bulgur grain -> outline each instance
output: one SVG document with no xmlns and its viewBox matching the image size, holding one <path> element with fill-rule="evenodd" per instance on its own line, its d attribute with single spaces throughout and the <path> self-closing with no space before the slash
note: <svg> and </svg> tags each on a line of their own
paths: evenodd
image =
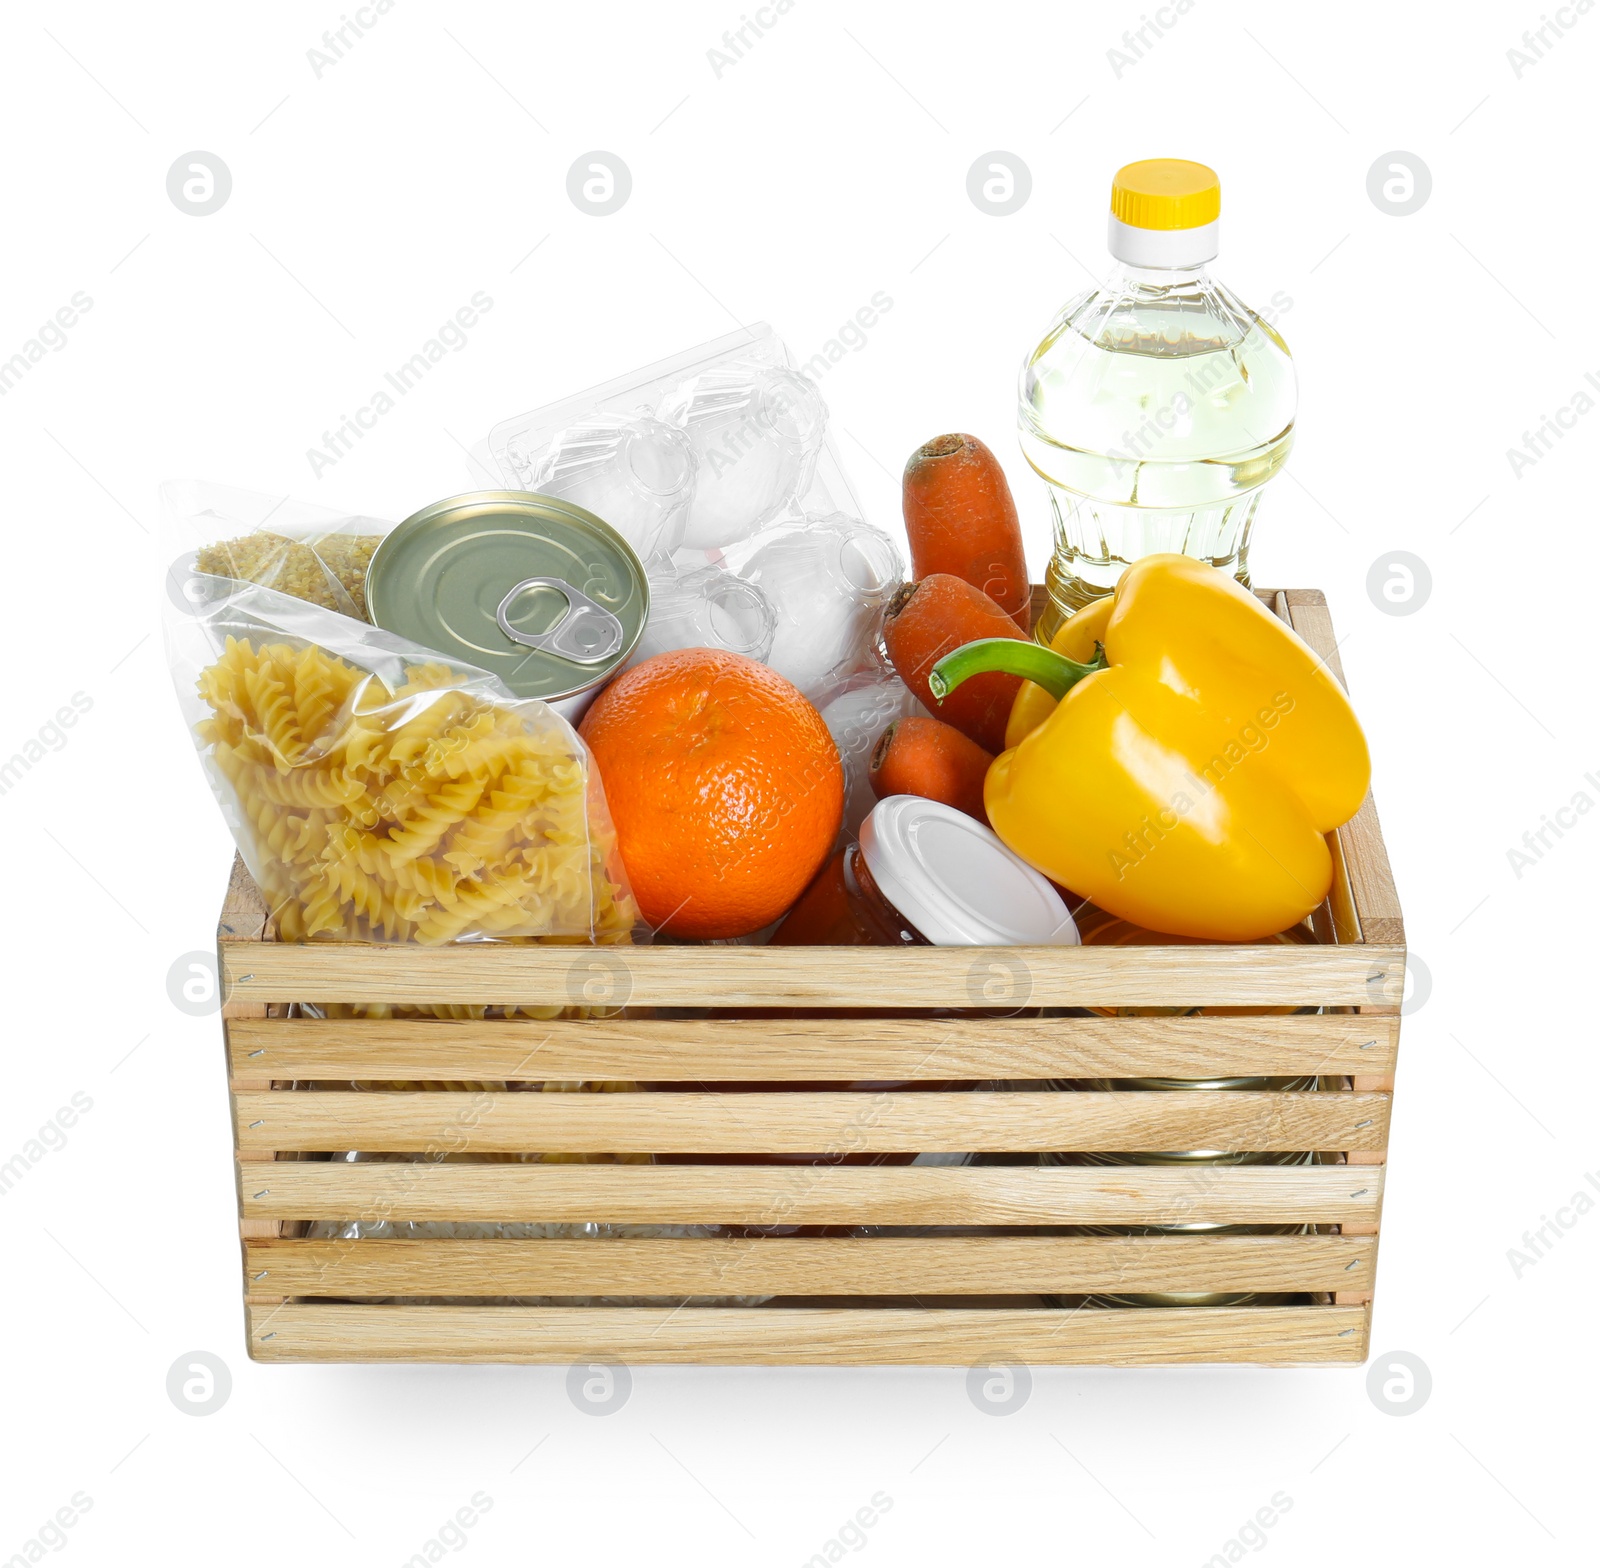
<svg viewBox="0 0 1600 1568">
<path fill-rule="evenodd" d="M 264 531 L 201 548 L 195 563 L 200 572 L 255 583 L 361 620 L 369 620 L 365 597 L 365 571 L 382 536 L 330 533 L 302 541 Z"/>
</svg>

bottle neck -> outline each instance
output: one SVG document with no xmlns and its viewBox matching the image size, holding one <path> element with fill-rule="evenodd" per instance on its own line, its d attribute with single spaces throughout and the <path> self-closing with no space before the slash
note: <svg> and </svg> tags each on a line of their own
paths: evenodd
<svg viewBox="0 0 1600 1568">
<path fill-rule="evenodd" d="M 1141 269 L 1184 270 L 1203 266 L 1218 254 L 1219 223 L 1215 220 L 1202 226 L 1178 229 L 1147 229 L 1123 223 L 1113 215 L 1109 218 L 1108 246 L 1113 256 L 1126 265 Z"/>
<path fill-rule="evenodd" d="M 1207 262 L 1178 267 L 1160 268 L 1134 265 L 1118 260 L 1111 281 L 1122 292 L 1165 292 L 1178 289 L 1192 291 L 1207 287 L 1211 281 Z"/>
</svg>

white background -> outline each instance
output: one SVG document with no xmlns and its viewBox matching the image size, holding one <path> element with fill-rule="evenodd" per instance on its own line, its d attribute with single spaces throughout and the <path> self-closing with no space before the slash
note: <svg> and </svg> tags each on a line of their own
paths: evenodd
<svg viewBox="0 0 1600 1568">
<path fill-rule="evenodd" d="M 94 1503 L 57 1550 L 73 1562 L 404 1563 L 477 1491 L 494 1500 L 461 1552 L 472 1560 L 803 1564 L 877 1491 L 894 1501 L 859 1549 L 873 1561 L 1206 1562 L 1278 1491 L 1294 1500 L 1258 1553 L 1285 1564 L 1579 1562 L 1591 1537 L 1597 1215 L 1580 1216 L 1519 1279 L 1506 1254 L 1600 1169 L 1593 1056 L 1595 815 L 1516 875 L 1507 852 L 1600 772 L 1594 653 L 1594 414 L 1518 478 L 1505 453 L 1600 371 L 1593 302 L 1593 96 L 1600 18 L 1586 13 L 1519 77 L 1507 57 L 1537 7 L 1197 4 L 1118 77 L 1106 54 L 1141 17 L 1135 4 L 839 5 L 800 0 L 720 79 L 706 55 L 741 15 L 729 4 L 437 5 L 401 0 L 319 79 L 308 58 L 339 4 L 54 6 L 20 2 L 0 22 L 3 236 L 0 359 L 82 289 L 94 307 L 0 402 L 7 756 L 81 691 L 88 715 L 0 801 L 5 833 L 7 1015 L 0 1160 L 80 1091 L 94 1108 L 4 1195 L 3 1557 L 81 1489 Z M 1100 273 L 1109 178 L 1120 162 L 1163 154 L 1207 160 L 1224 180 L 1222 278 L 1262 308 L 1278 290 L 1302 385 L 1297 447 L 1257 526 L 1256 582 L 1327 590 L 1376 761 L 1375 787 L 1415 950 L 1433 984 L 1405 1025 L 1373 1343 L 1426 1361 L 1434 1392 L 1415 1415 L 1381 1414 L 1359 1369 L 1036 1370 L 1028 1404 L 1003 1419 L 976 1410 L 960 1370 L 636 1370 L 629 1404 L 602 1420 L 573 1408 L 562 1368 L 256 1367 L 244 1355 L 223 1064 L 216 1019 L 185 1017 L 166 994 L 173 960 L 209 947 L 231 849 L 178 719 L 157 631 L 165 551 L 158 483 L 187 474 L 395 517 L 472 484 L 462 452 L 498 420 L 757 319 L 807 358 L 880 289 L 894 306 L 821 387 L 868 520 L 898 529 L 897 473 L 914 445 L 948 428 L 982 435 L 1007 464 L 1042 569 L 1046 507 L 1011 438 L 1016 365 L 1060 304 Z M 305 453 L 479 289 L 495 302 L 467 343 L 320 480 Z M 213 1416 L 180 1414 L 163 1389 L 170 1364 L 197 1348 L 229 1363 L 233 1395 Z M 620 213 L 585 216 L 566 197 L 567 168 L 593 148 L 622 157 L 635 185 Z M 1028 163 L 1033 196 L 1015 216 L 986 216 L 966 196 L 968 167 L 996 148 Z M 198 219 L 168 200 L 166 171 L 187 150 L 218 154 L 235 182 L 225 207 Z M 1428 164 L 1433 195 L 1413 216 L 1388 216 L 1367 195 L 1368 168 L 1396 149 Z M 1428 563 L 1433 593 L 1413 615 L 1383 614 L 1365 589 L 1370 567 L 1396 549 Z"/>
</svg>

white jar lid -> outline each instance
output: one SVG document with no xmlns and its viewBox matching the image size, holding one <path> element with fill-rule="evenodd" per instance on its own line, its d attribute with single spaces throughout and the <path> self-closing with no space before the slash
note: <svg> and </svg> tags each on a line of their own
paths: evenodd
<svg viewBox="0 0 1600 1568">
<path fill-rule="evenodd" d="M 1052 884 L 1007 847 L 988 827 L 953 807 L 916 796 L 898 795 L 881 800 L 862 825 L 858 841 L 869 872 L 885 898 L 935 946 L 1075 945 L 1080 939 L 1070 913 Z"/>
</svg>

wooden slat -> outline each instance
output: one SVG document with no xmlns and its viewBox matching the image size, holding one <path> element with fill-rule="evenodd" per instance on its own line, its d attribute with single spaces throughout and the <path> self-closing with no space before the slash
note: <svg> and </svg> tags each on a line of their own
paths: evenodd
<svg viewBox="0 0 1600 1568">
<path fill-rule="evenodd" d="M 1344 838 L 1337 831 L 1326 836 L 1333 868 L 1333 876 L 1326 907 L 1332 926 L 1331 940 L 1344 944 L 1359 943 L 1362 939 L 1359 919 Z"/>
<path fill-rule="evenodd" d="M 1329 903 L 1338 942 L 1403 944 L 1405 930 L 1373 799 L 1369 792 L 1356 816 L 1330 836 L 1335 872 Z M 1281 595 L 1278 610 L 1320 656 L 1340 683 L 1347 685 L 1324 595 L 1317 590 L 1291 590 Z M 1371 1280 L 1334 1292 L 1337 1304 L 1371 1302 Z M 1375 1020 L 1380 1013 L 1398 1014 L 1398 1003 L 1390 996 L 1370 998 L 1362 1007 L 1363 1016 Z M 1354 1166 L 1383 1162 L 1384 1150 L 1348 1150 L 1345 1157 Z M 1365 1086 L 1392 1089 L 1392 1078 L 1357 1073 L 1352 1076 Z M 1376 1234 L 1376 1221 L 1350 1224 L 1349 1229 Z"/>
<path fill-rule="evenodd" d="M 1340 1235 L 1297 1236 L 988 1237 L 835 1239 L 375 1240 L 260 1241 L 247 1247 L 247 1274 L 277 1296 L 739 1295 L 1050 1294 L 1149 1291 L 1331 1291 L 1370 1288 L 1375 1239 Z"/>
<path fill-rule="evenodd" d="M 1243 1018 L 856 1019 L 495 1021 L 275 1020 L 236 1023 L 229 1031 L 234 1074 L 334 1081 L 626 1080 L 643 1082 L 861 1080 L 1033 1080 L 1149 1076 L 1200 1078 L 1231 1075 L 1382 1074 L 1393 1070 L 1399 1020 L 1340 1014 Z"/>
<path fill-rule="evenodd" d="M 559 1363 L 614 1361 L 629 1363 L 889 1365 L 893 1364 L 1158 1365 L 1227 1362 L 1273 1365 L 1361 1361 L 1365 1354 L 1367 1311 L 1360 1306 L 1059 1310 L 808 1308 L 531 1308 L 293 1304 L 248 1310 L 249 1351 L 256 1360 Z"/>
<path fill-rule="evenodd" d="M 1403 921 L 1373 798 L 1369 792 L 1356 816 L 1332 835 L 1335 851 L 1335 882 L 1330 900 L 1341 942 L 1404 943 Z M 1284 596 L 1291 625 L 1323 659 L 1340 683 L 1347 685 L 1324 595 L 1316 590 L 1291 590 Z M 1354 1282 L 1334 1294 L 1338 1304 L 1371 1303 L 1372 1281 Z M 1382 1164 L 1386 1151 L 1351 1149 L 1345 1155 L 1353 1170 Z M 1398 1003 L 1388 996 L 1370 998 L 1362 1014 L 1375 1022 L 1381 1013 L 1398 1013 Z M 1393 1076 L 1353 1074 L 1360 1084 L 1392 1090 Z M 1376 1220 L 1346 1223 L 1348 1232 L 1376 1235 Z"/>
<path fill-rule="evenodd" d="M 1346 1092 L 944 1092 L 928 1090 L 899 1093 L 703 1093 L 353 1092 L 321 1091 L 242 1093 L 235 1098 L 238 1146 L 244 1157 L 273 1151 L 657 1153 L 979 1152 L 1136 1151 L 1207 1148 L 1231 1151 L 1381 1150 L 1387 1142 L 1389 1096 Z"/>
<path fill-rule="evenodd" d="M 1342 840 L 1337 832 L 1326 835 L 1332 866 L 1332 879 L 1328 897 L 1323 906 L 1313 913 L 1312 923 L 1320 942 L 1359 943 L 1362 939 Z M 1276 615 L 1287 623 L 1291 620 L 1289 593 L 1280 589 L 1269 596 L 1262 594 Z M 1331 667 L 1342 682 L 1337 661 L 1337 649 L 1319 645 L 1315 650 L 1326 660 L 1332 660 Z M 1323 628 L 1312 629 L 1320 637 Z"/>
<path fill-rule="evenodd" d="M 1334 1294 L 1337 1303 L 1371 1302 L 1374 1282 L 1369 1278 L 1364 1284 L 1359 1280 L 1352 1280 Z M 1378 1092 L 1392 1094 L 1394 1089 L 1394 1074 L 1367 1076 L 1357 1074 L 1352 1077 L 1352 1088 L 1357 1092 Z M 1375 1150 L 1346 1150 L 1346 1162 L 1353 1167 L 1380 1165 L 1386 1163 L 1386 1147 Z M 1342 1229 L 1351 1236 L 1364 1235 L 1376 1237 L 1378 1229 L 1376 1222 L 1366 1223 L 1348 1222 Z M 1375 1274 L 1376 1254 L 1373 1262 Z"/>
<path fill-rule="evenodd" d="M 231 865 L 217 932 L 218 941 L 248 943 L 273 939 L 270 915 L 259 889 L 237 853 Z"/>
<path fill-rule="evenodd" d="M 823 1167 L 673 1165 L 278 1162 L 240 1163 L 245 1218 L 473 1220 L 650 1223 L 981 1225 L 1373 1222 L 1378 1218 L 1383 1180 L 1381 1167 L 1206 1167 L 1192 1170 L 1154 1166 L 1081 1168 Z"/>
<path fill-rule="evenodd" d="M 234 1065 L 230 1031 L 237 1022 L 266 1020 L 271 1009 L 262 1002 L 232 998 L 227 992 L 222 948 L 225 943 L 270 941 L 276 936 L 270 914 L 255 883 L 237 854 L 232 864 L 217 931 L 217 974 L 222 993 L 220 1010 L 225 1047 L 229 1055 L 229 1101 L 234 1127 L 238 1125 L 236 1096 L 239 1091 L 270 1088 L 271 1077 L 263 1068 L 250 1066 L 240 1069 Z M 284 1234 L 284 1225 L 278 1220 L 241 1220 L 241 1238 L 272 1237 Z M 235 1138 L 235 1153 L 240 1152 Z"/>
<path fill-rule="evenodd" d="M 1356 816 L 1337 831 L 1362 940 L 1367 944 L 1397 945 L 1405 942 L 1402 915 L 1373 799 L 1370 792 Z M 1287 590 L 1285 596 L 1291 625 L 1332 671 L 1341 684 L 1346 684 L 1325 597 L 1319 590 Z"/>
<path fill-rule="evenodd" d="M 240 1000 L 324 1002 L 564 1005 L 599 999 L 619 1005 L 709 1005 L 750 1008 L 808 1006 L 892 1008 L 981 1006 L 1004 992 L 1015 1006 L 1351 1005 L 1401 1000 L 1404 949 L 1375 946 L 1014 947 L 997 949 L 740 947 L 735 946 L 586 948 L 468 944 L 443 949 L 327 942 L 225 944 L 222 950 L 229 985 Z M 585 990 L 598 974 L 606 990 Z"/>
</svg>

